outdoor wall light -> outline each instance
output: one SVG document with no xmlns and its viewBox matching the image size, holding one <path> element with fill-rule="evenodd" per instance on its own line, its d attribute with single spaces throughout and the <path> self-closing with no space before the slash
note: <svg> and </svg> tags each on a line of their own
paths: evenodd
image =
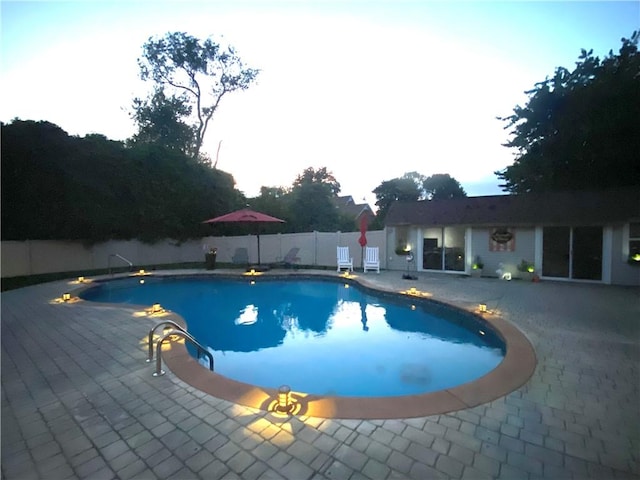
<svg viewBox="0 0 640 480">
<path fill-rule="evenodd" d="M 62 300 L 65 302 L 67 302 L 71 300 L 71 294 L 67 292 L 64 292 L 62 296 Z"/>
<path fill-rule="evenodd" d="M 278 399 L 276 407 L 276 411 L 283 413 L 288 413 L 292 410 L 293 406 L 290 394 L 291 390 L 288 385 L 281 385 L 278 390 Z"/>
<path fill-rule="evenodd" d="M 487 312 L 487 305 L 483 303 L 481 303 L 480 305 L 479 303 L 478 310 L 481 312 Z"/>
</svg>

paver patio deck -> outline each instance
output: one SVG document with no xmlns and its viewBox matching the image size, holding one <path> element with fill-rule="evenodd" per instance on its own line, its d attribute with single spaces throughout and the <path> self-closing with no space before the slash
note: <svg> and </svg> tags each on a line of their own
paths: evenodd
<svg viewBox="0 0 640 480">
<path fill-rule="evenodd" d="M 538 363 L 534 375 L 520 388 L 490 403 L 444 415 L 392 420 L 348 420 L 305 417 L 280 418 L 261 410 L 240 406 L 193 389 L 170 372 L 161 378 L 152 377 L 153 366 L 145 362 L 147 333 L 157 320 L 132 316 L 132 309 L 83 303 L 55 304 L 50 301 L 69 289 L 68 282 L 53 282 L 2 293 L 2 479 L 127 479 L 131 478 L 212 479 L 376 479 L 481 478 L 526 479 L 640 478 L 640 296 L 637 288 L 556 282 L 535 283 L 468 278 L 452 275 L 418 274 L 418 281 L 402 280 L 402 272 L 366 273 L 367 282 L 389 289 L 405 289 L 410 285 L 433 294 L 434 298 L 469 310 L 481 302 L 523 331 L 536 350 Z"/>
</svg>

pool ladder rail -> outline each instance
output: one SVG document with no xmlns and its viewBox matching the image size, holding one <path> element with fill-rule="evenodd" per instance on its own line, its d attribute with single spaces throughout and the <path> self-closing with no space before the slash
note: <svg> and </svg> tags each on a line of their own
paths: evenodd
<svg viewBox="0 0 640 480">
<path fill-rule="evenodd" d="M 199 353 L 203 353 L 209 360 L 209 369 L 214 372 L 214 360 L 212 354 L 208 351 L 190 334 L 180 325 L 170 320 L 166 320 L 157 324 L 149 331 L 148 338 L 148 357 L 146 361 L 149 363 L 153 361 L 153 337 L 156 330 L 160 327 L 170 327 L 172 328 L 160 338 L 156 344 L 156 369 L 152 376 L 163 376 L 165 372 L 162 368 L 161 351 L 162 345 L 166 340 L 170 340 L 172 336 L 177 335 L 191 342 L 198 350 L 198 359 L 202 358 Z"/>
<path fill-rule="evenodd" d="M 129 265 L 129 271 L 133 271 L 133 263 L 129 260 L 121 255 L 117 254 L 113 253 L 115 254 L 110 254 L 108 258 L 108 269 L 109 275 L 112 275 L 111 260 L 114 257 L 118 258 L 125 262 Z"/>
</svg>

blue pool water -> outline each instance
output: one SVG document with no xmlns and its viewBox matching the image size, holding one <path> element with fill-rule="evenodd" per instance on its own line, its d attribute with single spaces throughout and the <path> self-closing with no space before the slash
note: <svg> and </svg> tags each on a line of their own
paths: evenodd
<svg viewBox="0 0 640 480">
<path fill-rule="evenodd" d="M 420 302 L 412 306 L 410 299 L 373 295 L 352 285 L 330 281 L 303 279 L 274 280 L 259 277 L 253 285 L 247 280 L 183 277 L 147 278 L 142 285 L 137 278 L 107 282 L 83 292 L 84 300 L 145 305 L 156 303 L 183 316 L 191 334 L 214 355 L 216 372 L 236 380 L 264 387 L 276 388 L 285 383 L 295 391 L 324 395 L 361 396 L 393 396 L 426 393 L 456 386 L 477 379 L 495 368 L 504 358 L 505 345 L 488 326 L 472 315 L 431 302 Z"/>
</svg>

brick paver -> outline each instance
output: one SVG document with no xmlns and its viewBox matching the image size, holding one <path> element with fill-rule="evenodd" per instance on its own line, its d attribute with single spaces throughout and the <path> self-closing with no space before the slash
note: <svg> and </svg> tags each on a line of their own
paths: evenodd
<svg viewBox="0 0 640 480">
<path fill-rule="evenodd" d="M 2 293 L 2 479 L 110 479 L 114 478 L 297 479 L 409 479 L 640 478 L 640 301 L 638 289 L 597 285 L 546 282 L 534 283 L 420 274 L 415 286 L 439 299 L 470 310 L 483 301 L 523 331 L 534 346 L 539 363 L 531 379 L 520 388 L 483 406 L 431 417 L 389 420 L 359 420 L 310 418 L 275 419 L 269 413 L 235 405 L 199 392 L 170 373 L 160 378 L 152 377 L 153 366 L 146 363 L 146 333 L 156 321 L 136 315 L 133 309 L 85 304 L 56 304 L 51 301 L 69 288 L 66 282 L 54 282 Z M 398 271 L 364 275 L 369 283 L 392 289 L 407 288 Z"/>
</svg>

